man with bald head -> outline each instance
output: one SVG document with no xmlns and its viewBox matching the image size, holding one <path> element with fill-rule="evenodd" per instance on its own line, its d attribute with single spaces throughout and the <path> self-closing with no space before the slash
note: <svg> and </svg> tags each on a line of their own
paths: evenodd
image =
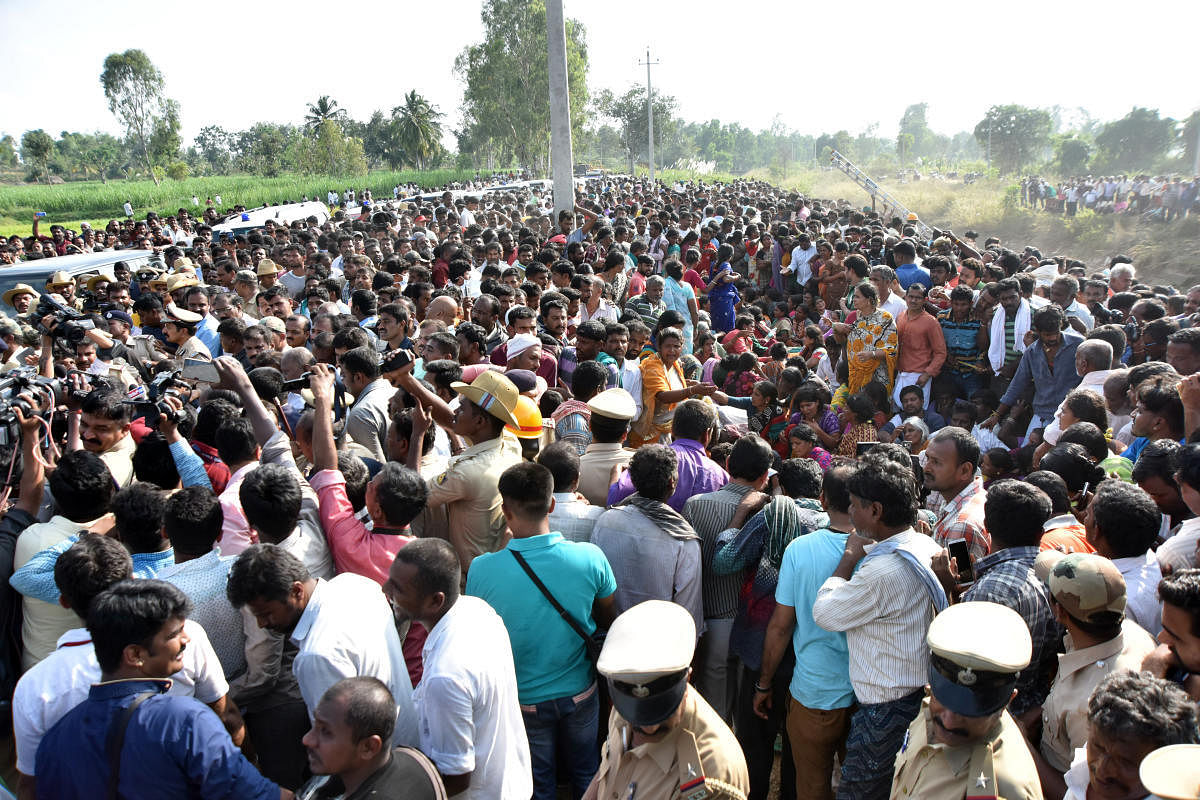
<svg viewBox="0 0 1200 800">
<path fill-rule="evenodd" d="M 442 295 L 431 300 L 426 309 L 425 316 L 425 321 L 441 321 L 451 330 L 457 319 L 458 306 L 453 297 Z"/>
<path fill-rule="evenodd" d="M 1113 348 L 1108 342 L 1100 339 L 1088 339 L 1078 345 L 1075 354 L 1075 370 L 1082 379 L 1076 389 L 1092 392 L 1104 400 L 1104 384 L 1112 370 Z M 1045 428 L 1043 437 L 1045 442 L 1052 446 L 1056 444 L 1062 432 L 1061 421 L 1066 402 L 1065 397 L 1056 410 L 1053 421 Z"/>
</svg>

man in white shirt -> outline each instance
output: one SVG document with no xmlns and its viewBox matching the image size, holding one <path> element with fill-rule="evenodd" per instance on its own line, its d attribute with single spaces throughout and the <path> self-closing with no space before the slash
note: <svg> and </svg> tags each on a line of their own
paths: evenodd
<svg viewBox="0 0 1200 800">
<path fill-rule="evenodd" d="M 1126 615 L 1156 638 L 1162 630 L 1162 605 L 1156 593 L 1162 574 L 1152 549 L 1161 529 L 1161 513 L 1151 496 L 1136 485 L 1114 480 L 1106 480 L 1097 485 L 1092 502 L 1088 505 L 1083 518 L 1087 539 L 1101 556 L 1111 559 L 1125 579 L 1127 602 Z"/>
<path fill-rule="evenodd" d="M 792 259 L 790 265 L 784 269 L 789 271 L 796 284 L 803 287 L 813 276 L 808 262 L 817 255 L 817 248 L 812 244 L 811 237 L 806 233 L 802 233 L 798 238 L 798 245 L 792 249 Z"/>
<path fill-rule="evenodd" d="M 34 796 L 35 756 L 42 737 L 65 714 L 87 698 L 91 684 L 101 681 L 101 672 L 89 632 L 85 627 L 76 627 L 59 636 L 56 649 L 21 677 L 13 696 L 13 721 L 21 797 Z M 104 536 L 84 536 L 60 556 L 56 566 L 56 579 L 63 608 L 74 616 L 76 625 L 81 624 L 94 598 L 118 580 L 132 577 L 132 559 L 123 546 L 113 538 Z M 169 694 L 194 697 L 210 706 L 220 715 L 225 711 L 228 685 L 216 654 L 203 628 L 189 619 L 183 627 L 189 641 L 181 655 L 183 668 L 172 676 Z"/>
<path fill-rule="evenodd" d="M 889 312 L 895 320 L 908 309 L 904 298 L 890 290 L 896 281 L 896 275 L 892 268 L 884 266 L 875 266 L 870 271 L 870 280 L 877 290 L 880 298 L 879 308 Z"/>
<path fill-rule="evenodd" d="M 425 537 L 409 543 L 398 552 L 383 589 L 392 602 L 397 619 L 421 622 L 429 632 L 423 649 L 424 675 L 413 695 L 420 721 L 420 749 L 436 764 L 449 796 L 459 796 L 467 800 L 528 800 L 533 791 L 530 752 L 520 706 L 510 640 L 502 619 L 483 599 L 460 595 L 461 569 L 455 550 L 446 540 Z"/>
<path fill-rule="evenodd" d="M 935 613 L 948 605 L 945 593 L 930 567 L 931 559 L 942 551 L 931 538 L 913 531 L 917 499 L 910 469 L 878 457 L 861 463 L 846 483 L 851 500 L 849 514 L 856 530 L 847 541 L 844 554 L 832 576 L 821 586 L 812 610 L 815 623 L 826 630 L 846 632 L 851 682 L 860 706 L 851 719 L 839 792 L 852 797 L 885 797 L 892 781 L 892 766 L 908 726 L 920 710 L 929 671 L 929 651 L 924 638 Z"/>
<path fill-rule="evenodd" d="M 229 601 L 237 608 L 247 607 L 262 627 L 288 636 L 298 649 L 292 668 L 311 717 L 324 692 L 343 678 L 355 676 L 373 676 L 387 685 L 397 704 L 397 717 L 393 744 L 414 746 L 419 742 L 412 687 L 393 615 L 376 582 L 359 574 L 343 573 L 330 580 L 313 579 L 301 561 L 281 547 L 273 545 L 255 545 L 242 552 L 231 568 L 228 585 Z"/>
</svg>

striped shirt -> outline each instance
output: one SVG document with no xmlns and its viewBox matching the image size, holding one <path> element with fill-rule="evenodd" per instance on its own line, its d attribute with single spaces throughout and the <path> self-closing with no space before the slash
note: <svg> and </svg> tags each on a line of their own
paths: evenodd
<svg viewBox="0 0 1200 800">
<path fill-rule="evenodd" d="M 925 637 L 935 612 L 924 582 L 901 554 L 889 553 L 862 562 L 849 581 L 832 575 L 821 585 L 812 610 L 814 621 L 825 630 L 846 632 L 849 655 L 849 675 L 857 699 L 864 704 L 876 704 L 898 700 L 928 683 L 929 650 Z M 902 546 L 927 562 L 942 549 L 929 538 L 910 528 L 893 536 Z"/>
<path fill-rule="evenodd" d="M 625 305 L 625 310 L 637 313 L 644 323 L 653 330 L 657 323 L 658 317 L 667 310 L 665 302 L 660 300 L 657 304 L 653 304 L 642 294 L 627 301 Z"/>
<path fill-rule="evenodd" d="M 977 342 L 977 335 L 981 324 L 979 320 L 971 319 L 958 323 L 952 319 L 950 309 L 939 314 L 939 321 L 946 343 L 948 356 L 943 371 L 966 375 L 974 373 L 974 366 L 979 364 L 981 355 Z"/>
<path fill-rule="evenodd" d="M 1015 316 L 1013 317 L 1006 317 L 1005 326 L 1005 336 L 1004 365 L 1008 366 L 1020 360 L 1022 353 L 1016 349 L 1015 334 Z"/>
<path fill-rule="evenodd" d="M 752 490 L 748 485 L 731 482 L 719 490 L 691 497 L 685 503 L 682 513 L 701 538 L 702 562 L 702 583 L 704 614 L 706 619 L 731 619 L 736 615 L 743 576 L 741 572 L 725 575 L 717 575 L 713 568 L 713 558 L 718 548 L 717 539 L 722 530 L 727 529 L 739 503 Z"/>
</svg>

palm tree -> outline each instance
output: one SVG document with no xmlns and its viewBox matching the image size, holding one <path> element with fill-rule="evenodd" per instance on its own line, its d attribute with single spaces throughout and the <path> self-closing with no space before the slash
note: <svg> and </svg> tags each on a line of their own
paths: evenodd
<svg viewBox="0 0 1200 800">
<path fill-rule="evenodd" d="M 417 169 L 424 169 L 427 163 L 440 151 L 442 128 L 440 120 L 444 115 L 414 90 L 405 95 L 404 104 L 392 109 L 391 114 L 397 128 L 399 142 L 407 155 Z"/>
<path fill-rule="evenodd" d="M 345 110 L 338 107 L 338 102 L 327 95 L 321 95 L 316 102 L 308 105 L 304 125 L 307 132 L 312 133 L 318 128 L 323 121 L 330 120 L 340 123 L 346 118 L 347 114 Z"/>
</svg>

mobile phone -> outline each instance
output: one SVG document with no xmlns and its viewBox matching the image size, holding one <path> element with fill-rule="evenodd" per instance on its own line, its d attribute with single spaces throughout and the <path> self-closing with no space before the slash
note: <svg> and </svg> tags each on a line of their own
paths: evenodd
<svg viewBox="0 0 1200 800">
<path fill-rule="evenodd" d="M 856 445 L 856 457 L 860 458 L 880 443 L 872 441 L 870 442 L 858 442 Z"/>
<path fill-rule="evenodd" d="M 219 383 L 220 377 L 212 361 L 201 359 L 186 358 L 184 362 L 184 366 L 182 372 L 182 378 L 194 380 L 206 383 Z"/>
<path fill-rule="evenodd" d="M 398 349 L 385 354 L 380 366 L 381 372 L 385 373 L 397 370 L 415 361 L 415 358 L 411 351 L 404 349 Z"/>
<path fill-rule="evenodd" d="M 46 212 L 42 211 L 41 211 L 35 213 L 35 217 L 38 218 L 42 218 L 46 217 Z"/>
<path fill-rule="evenodd" d="M 965 539 L 959 539 L 951 540 L 947 546 L 950 555 L 955 561 L 959 574 L 959 585 L 969 585 L 973 583 L 975 578 L 973 567 L 970 557 L 969 548 Z"/>
</svg>

